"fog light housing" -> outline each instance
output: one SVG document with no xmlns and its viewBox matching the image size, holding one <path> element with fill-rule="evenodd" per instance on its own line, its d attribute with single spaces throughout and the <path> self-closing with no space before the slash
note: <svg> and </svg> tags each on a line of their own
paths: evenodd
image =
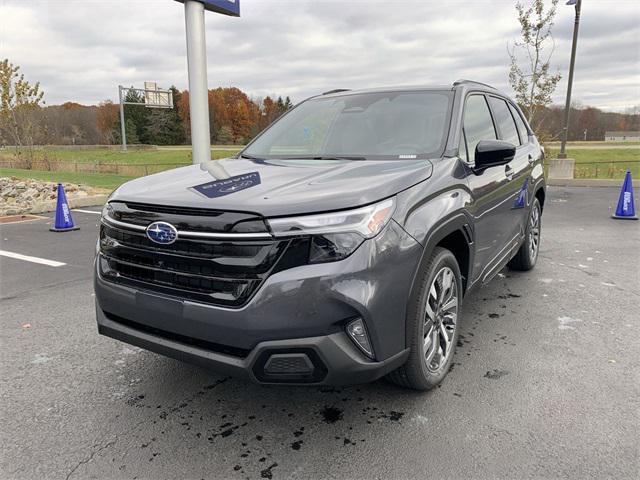
<svg viewBox="0 0 640 480">
<path fill-rule="evenodd" d="M 368 357 L 372 359 L 374 358 L 370 340 L 369 339 L 364 323 L 361 319 L 356 319 L 348 324 L 346 328 L 347 333 L 359 349 Z"/>
</svg>

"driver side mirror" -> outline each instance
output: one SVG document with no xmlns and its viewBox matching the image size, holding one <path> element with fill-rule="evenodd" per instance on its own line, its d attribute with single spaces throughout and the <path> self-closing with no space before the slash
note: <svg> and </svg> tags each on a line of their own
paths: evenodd
<svg viewBox="0 0 640 480">
<path fill-rule="evenodd" d="M 508 164 L 515 156 L 516 147 L 512 143 L 499 140 L 482 140 L 476 145 L 475 156 L 475 165 L 474 170 L 479 173 L 490 167 L 504 165 Z"/>
</svg>

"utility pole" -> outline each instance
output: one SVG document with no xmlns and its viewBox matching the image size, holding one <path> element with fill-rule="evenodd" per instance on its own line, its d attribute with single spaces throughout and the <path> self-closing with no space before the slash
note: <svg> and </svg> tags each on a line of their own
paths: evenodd
<svg viewBox="0 0 640 480">
<path fill-rule="evenodd" d="M 564 124 L 562 132 L 560 152 L 557 157 L 562 159 L 567 158 L 566 151 L 566 144 L 567 140 L 572 88 L 578 33 L 580 18 L 581 4 L 582 0 L 570 0 L 565 4 L 570 5 L 575 5 L 575 15 L 572 46 L 568 82 L 566 99 L 564 117 Z"/>
</svg>

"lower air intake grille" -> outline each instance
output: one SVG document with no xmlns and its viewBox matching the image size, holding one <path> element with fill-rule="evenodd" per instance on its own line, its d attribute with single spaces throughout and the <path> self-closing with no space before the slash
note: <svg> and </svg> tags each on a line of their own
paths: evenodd
<svg viewBox="0 0 640 480">
<path fill-rule="evenodd" d="M 312 373 L 314 368 L 313 365 L 306 354 L 302 353 L 296 354 L 273 354 L 266 362 L 264 369 L 267 374 L 307 374 Z"/>
</svg>

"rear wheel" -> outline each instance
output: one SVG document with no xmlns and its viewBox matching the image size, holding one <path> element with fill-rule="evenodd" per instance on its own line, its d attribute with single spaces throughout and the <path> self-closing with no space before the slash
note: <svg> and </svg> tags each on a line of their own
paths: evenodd
<svg viewBox="0 0 640 480">
<path fill-rule="evenodd" d="M 538 199 L 535 198 L 531 207 L 525 231 L 525 238 L 517 253 L 507 265 L 512 270 L 525 271 L 531 270 L 536 264 L 538 256 L 540 243 L 541 225 L 541 207 Z"/>
<path fill-rule="evenodd" d="M 389 375 L 390 380 L 402 386 L 418 390 L 429 390 L 439 384 L 446 375 L 450 367 L 458 337 L 458 315 L 460 310 L 462 294 L 462 285 L 459 267 L 455 257 L 450 251 L 437 247 L 422 272 L 420 292 L 409 307 L 407 322 L 407 343 L 410 349 L 409 358 L 403 366 Z"/>
</svg>

